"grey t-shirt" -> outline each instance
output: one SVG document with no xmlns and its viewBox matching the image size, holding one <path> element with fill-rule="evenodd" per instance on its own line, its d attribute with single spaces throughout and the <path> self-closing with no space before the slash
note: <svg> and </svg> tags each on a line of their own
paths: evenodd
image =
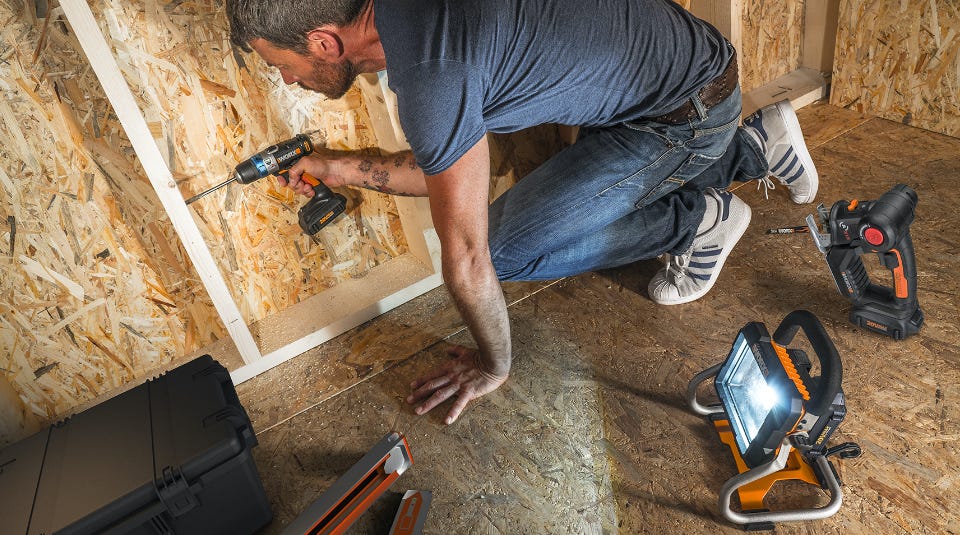
<svg viewBox="0 0 960 535">
<path fill-rule="evenodd" d="M 421 169 L 432 175 L 447 169 L 488 132 L 510 132 L 545 123 L 585 126 L 604 126 L 668 113 L 722 72 L 732 52 L 718 30 L 689 14 L 671 0 L 374 0 L 375 23 L 385 51 L 389 86 L 397 94 L 401 123 Z"/>
</svg>

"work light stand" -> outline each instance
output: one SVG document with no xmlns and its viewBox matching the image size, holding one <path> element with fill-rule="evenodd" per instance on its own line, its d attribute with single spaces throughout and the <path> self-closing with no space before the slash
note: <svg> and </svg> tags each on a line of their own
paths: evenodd
<svg viewBox="0 0 960 535">
<path fill-rule="evenodd" d="M 747 530 L 773 530 L 773 523 L 780 522 L 817 520 L 829 517 L 838 511 L 842 503 L 842 493 L 839 481 L 826 455 L 814 456 L 815 470 L 794 445 L 795 435 L 789 435 L 784 438 L 775 457 L 768 463 L 748 469 L 737 448 L 725 414 L 720 404 L 704 404 L 698 399 L 697 392 L 700 385 L 716 376 L 722 366 L 722 362 L 694 376 L 689 384 L 686 398 L 693 411 L 712 420 L 722 442 L 728 445 L 735 459 L 739 473 L 724 483 L 719 492 L 719 507 L 725 518 L 733 523 L 742 525 Z M 822 487 L 830 494 L 830 500 L 825 506 L 815 508 L 774 511 L 767 510 L 763 501 L 776 481 L 799 480 Z M 741 512 L 733 510 L 731 501 L 734 491 L 738 493 L 741 506 Z"/>
</svg>

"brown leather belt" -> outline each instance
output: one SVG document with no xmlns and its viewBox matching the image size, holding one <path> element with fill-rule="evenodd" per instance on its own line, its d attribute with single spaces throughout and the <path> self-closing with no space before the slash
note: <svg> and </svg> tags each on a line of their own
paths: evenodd
<svg viewBox="0 0 960 535">
<path fill-rule="evenodd" d="M 703 86 L 698 92 L 701 102 L 708 109 L 718 104 L 731 95 L 738 84 L 738 73 L 736 55 L 735 50 L 724 71 L 718 76 Z M 683 104 L 671 112 L 655 117 L 647 118 L 651 121 L 666 124 L 683 124 L 698 116 L 697 110 L 691 99 L 687 99 Z"/>
</svg>

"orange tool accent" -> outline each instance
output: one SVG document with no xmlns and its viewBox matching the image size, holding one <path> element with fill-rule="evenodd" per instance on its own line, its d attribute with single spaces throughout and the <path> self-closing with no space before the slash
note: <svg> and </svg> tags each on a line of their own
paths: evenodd
<svg viewBox="0 0 960 535">
<path fill-rule="evenodd" d="M 393 431 L 387 435 L 339 479 L 322 495 L 283 530 L 282 535 L 336 535 L 343 534 L 405 470 L 411 466 L 413 462 L 408 445 L 404 436 Z"/>
<path fill-rule="evenodd" d="M 786 467 L 782 470 L 740 487 L 737 491 L 743 511 L 765 510 L 764 499 L 775 484 L 780 481 L 793 480 L 800 480 L 814 485 L 821 486 L 812 467 L 803 459 L 798 450 L 794 449 L 790 453 Z M 713 422 L 722 442 L 728 446 L 732 453 L 739 473 L 743 473 L 749 470 L 738 450 L 733 433 L 728 420 L 719 419 Z"/>
<path fill-rule="evenodd" d="M 408 490 L 403 497 L 401 504 L 393 523 L 389 535 L 417 535 L 422 533 L 428 509 L 433 497 L 431 491 L 412 490 Z"/>
<path fill-rule="evenodd" d="M 789 355 L 786 348 L 772 341 L 771 345 L 774 349 L 789 378 L 792 380 L 804 400 L 810 401 L 810 394 L 806 386 L 803 382 L 797 369 Z"/>
<path fill-rule="evenodd" d="M 895 297 L 904 299 L 909 297 L 908 282 L 905 275 L 903 263 L 900 251 L 896 249 L 892 249 L 891 252 L 897 255 L 897 265 L 893 270 Z"/>
<path fill-rule="evenodd" d="M 320 184 L 320 180 L 311 175 L 307 173 L 301 173 L 301 180 L 309 184 L 314 187 Z"/>
</svg>

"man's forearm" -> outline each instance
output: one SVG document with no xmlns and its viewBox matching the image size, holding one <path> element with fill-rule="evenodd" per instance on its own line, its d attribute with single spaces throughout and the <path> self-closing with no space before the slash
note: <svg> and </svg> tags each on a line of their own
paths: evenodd
<svg viewBox="0 0 960 535">
<path fill-rule="evenodd" d="M 445 257 L 443 270 L 446 286 L 477 344 L 480 351 L 480 365 L 483 372 L 493 377 L 502 378 L 508 376 L 511 365 L 511 347 L 509 322 L 506 305 L 500 284 L 488 259 L 485 266 L 482 258 L 473 261 L 463 258 L 453 259 L 453 266 L 447 267 L 450 263 Z"/>
<path fill-rule="evenodd" d="M 349 184 L 393 195 L 426 196 L 427 192 L 423 173 L 417 165 L 412 152 L 407 151 L 385 156 L 376 155 L 358 154 L 343 158 L 339 161 L 341 172 Z"/>
</svg>

